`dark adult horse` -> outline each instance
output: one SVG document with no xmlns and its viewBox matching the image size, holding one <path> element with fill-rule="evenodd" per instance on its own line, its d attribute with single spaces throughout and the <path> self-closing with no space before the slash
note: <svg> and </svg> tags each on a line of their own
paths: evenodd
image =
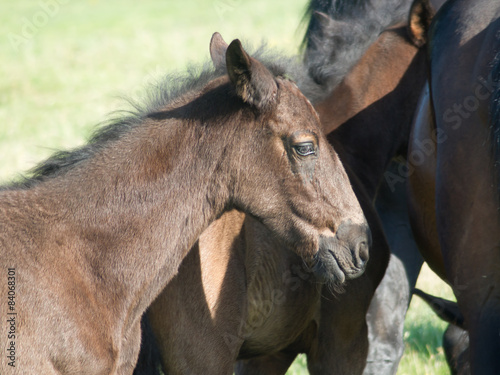
<svg viewBox="0 0 500 375">
<path fill-rule="evenodd" d="M 456 296 L 459 308 L 470 336 L 470 369 L 473 374 L 500 374 L 500 222 L 499 199 L 500 129 L 500 90 L 498 86 L 500 75 L 500 3 L 484 0 L 473 1 L 453 0 L 446 3 L 437 16 L 430 33 L 430 92 L 424 93 L 412 138 L 410 157 L 412 164 L 411 184 L 413 219 L 416 234 L 427 261 L 433 270 L 450 283 Z M 426 153 L 417 154 L 417 144 L 426 144 Z"/>
<path fill-rule="evenodd" d="M 405 164 L 407 139 L 403 139 L 400 145 L 399 154 L 404 157 L 392 163 L 384 174 L 384 180 L 378 190 L 376 198 L 376 206 L 391 248 L 391 260 L 383 280 L 377 289 L 367 316 L 370 336 L 370 350 L 364 374 L 395 374 L 404 349 L 403 334 L 404 319 L 411 296 L 410 291 L 414 286 L 423 260 L 414 239 L 408 215 L 406 184 L 407 170 Z M 397 90 L 391 91 L 391 83 L 382 89 L 373 84 L 357 84 L 348 78 L 340 86 L 350 81 L 350 87 L 339 88 L 340 99 L 332 103 L 326 101 L 323 110 L 317 106 L 322 121 L 330 122 L 326 130 L 334 128 L 352 116 L 352 110 L 356 108 L 359 114 L 347 121 L 343 131 L 348 134 L 347 125 L 359 123 L 364 118 L 366 122 L 376 126 L 376 118 L 386 118 L 388 123 L 399 124 L 399 127 L 381 128 L 379 133 L 363 131 L 353 132 L 351 137 L 344 140 L 350 150 L 351 158 L 358 159 L 356 170 L 359 176 L 378 176 L 369 172 L 375 160 L 381 161 L 385 159 L 376 157 L 378 144 L 389 137 L 407 136 L 409 131 L 409 118 L 415 110 L 415 90 L 419 85 L 399 85 Z M 352 27 L 352 22 L 346 23 L 344 17 L 338 17 L 340 21 L 330 22 L 323 17 L 318 21 L 309 43 L 318 41 L 319 46 L 305 54 L 311 60 L 309 70 L 316 80 L 327 85 L 336 80 L 330 78 L 330 74 L 340 68 L 336 64 L 339 54 L 337 46 L 343 47 L 342 41 L 353 37 L 339 38 L 338 34 L 345 35 Z M 391 69 L 405 69 L 409 60 L 400 57 L 396 60 L 393 56 L 389 61 L 382 59 L 374 59 L 365 75 L 375 72 L 384 72 Z M 456 325 L 452 325 L 445 334 L 445 342 L 450 348 L 449 352 L 462 352 L 462 335 Z M 411 64 L 407 71 L 408 76 L 420 77 L 420 86 L 423 78 L 427 77 L 427 67 L 422 64 Z M 341 8 L 351 8 L 364 2 L 326 7 L 325 11 L 332 16 Z M 431 17 L 434 9 L 439 9 L 444 2 L 435 0 L 426 5 Z M 363 24 L 362 30 L 373 29 L 378 25 L 376 11 L 372 21 Z M 411 38 L 418 46 L 426 42 L 426 29 L 419 39 Z M 373 10 L 382 3 L 367 1 L 364 7 Z M 426 143 L 418 143 L 415 149 L 417 154 L 425 151 Z M 404 4 L 394 4 L 393 12 L 397 16 Z M 367 90 L 379 95 L 380 101 L 371 100 L 374 96 L 363 92 Z M 326 22 L 331 24 L 325 31 L 318 26 Z M 365 186 L 379 187 L 376 183 L 365 183 Z M 453 337 L 458 337 L 458 345 L 453 345 Z M 418 54 L 422 56 L 426 53 L 422 49 Z M 328 2 L 317 2 L 320 7 Z M 362 75 L 351 74 L 355 78 Z M 355 21 L 354 27 L 360 28 Z M 393 100 L 399 97 L 401 101 Z"/>
<path fill-rule="evenodd" d="M 283 241 L 310 268 L 326 280 L 361 274 L 367 259 L 368 227 L 342 166 L 321 132 L 318 118 L 312 106 L 293 83 L 283 77 L 284 70 L 275 65 L 269 69 L 246 54 L 236 39 L 226 50 L 227 69 L 216 73 L 205 72 L 194 80 L 184 81 L 177 92 L 159 92 L 145 110 L 119 120 L 103 130 L 87 145 L 73 152 L 59 153 L 40 166 L 32 179 L 2 189 L 0 193 L 0 264 L 7 281 L 1 283 L 0 292 L 13 303 L 1 303 L 2 353 L 0 367 L 1 374 L 132 374 L 140 347 L 140 320 L 146 308 L 177 272 L 178 267 L 203 230 L 225 211 L 235 207 L 251 215 L 279 241 Z"/>
<path fill-rule="evenodd" d="M 344 293 L 340 295 L 316 284 L 317 279 L 306 273 L 291 252 L 275 243 L 270 234 L 255 221 L 238 213 L 227 213 L 206 231 L 182 266 L 179 273 L 150 308 L 148 315 L 162 355 L 164 369 L 168 374 L 190 373 L 230 373 L 235 359 L 243 359 L 236 368 L 239 374 L 284 373 L 299 352 L 307 352 L 309 371 L 315 374 L 336 372 L 340 373 L 361 374 L 365 365 L 367 352 L 366 312 L 375 288 L 382 276 L 388 253 L 387 245 L 371 203 L 390 158 L 406 149 L 412 116 L 418 97 L 414 87 L 423 87 L 426 74 L 415 74 L 425 70 L 425 54 L 416 48 L 425 42 L 424 32 L 429 22 L 429 15 L 416 7 L 410 27 L 402 26 L 385 31 L 332 94 L 317 106 L 327 130 L 331 130 L 346 122 L 328 138 L 336 145 L 343 161 L 357 172 L 362 171 L 363 185 L 349 167 L 348 172 L 372 229 L 373 246 L 365 275 L 346 284 Z M 321 19 L 320 33 L 328 34 L 334 25 L 327 17 L 319 15 Z M 376 144 L 369 142 L 380 138 L 380 133 L 389 135 Z M 216 51 L 211 54 L 217 65 L 221 62 Z M 342 112 L 329 112 L 329 108 L 337 108 L 340 101 Z M 143 373 L 146 357 L 136 372 Z M 372 126 L 375 115 L 382 120 Z M 207 303 L 199 304 L 204 297 Z"/>
<path fill-rule="evenodd" d="M 442 1 L 430 2 L 414 2 L 412 14 L 418 15 L 417 7 L 424 7 L 423 24 L 419 24 L 418 17 L 408 23 L 410 32 L 407 37 L 404 27 L 396 27 L 381 34 L 371 50 L 378 51 L 366 54 L 338 86 L 332 96 L 336 101 L 326 100 L 316 106 L 327 132 L 342 126 L 328 138 L 339 137 L 347 154 L 339 153 L 344 162 L 352 166 L 370 192 L 371 197 L 376 197 L 375 203 L 391 249 L 391 260 L 385 275 L 374 296 L 367 317 L 370 339 L 370 350 L 364 374 L 395 374 L 404 349 L 403 334 L 404 320 L 410 299 L 410 291 L 414 286 L 423 261 L 414 240 L 408 215 L 405 179 L 400 176 L 401 161 L 391 163 L 385 172 L 388 159 L 395 156 L 406 157 L 408 140 L 413 115 L 417 103 L 418 91 L 426 78 L 425 49 L 417 49 L 426 43 L 426 33 L 435 8 L 441 6 Z M 308 39 L 306 55 L 310 73 L 316 81 L 327 87 L 337 82 L 335 73 L 346 64 L 337 62 L 342 55 L 354 56 L 352 51 L 344 51 L 352 40 L 352 17 L 334 17 L 339 8 L 349 8 L 364 2 L 354 2 L 325 8 L 327 14 L 340 20 L 332 21 L 322 17 L 315 23 Z M 378 1 L 366 1 L 363 10 L 369 12 L 370 21 L 354 20 L 354 32 L 376 30 L 380 27 L 380 19 L 392 13 L 397 21 L 401 16 L 401 11 L 408 8 L 408 4 L 387 2 L 390 7 L 380 17 L 375 10 L 384 2 Z M 383 172 L 384 177 L 381 184 L 380 177 Z M 350 10 L 354 14 L 363 13 Z"/>
</svg>

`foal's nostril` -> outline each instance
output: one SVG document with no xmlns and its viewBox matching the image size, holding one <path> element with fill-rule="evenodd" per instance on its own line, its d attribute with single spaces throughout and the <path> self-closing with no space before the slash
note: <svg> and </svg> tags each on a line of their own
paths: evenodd
<svg viewBox="0 0 500 375">
<path fill-rule="evenodd" d="M 342 242 L 351 249 L 352 263 L 357 270 L 363 270 L 365 267 L 369 259 L 369 251 L 372 243 L 370 228 L 365 224 L 355 224 L 348 222 L 342 224 L 337 232 L 337 239 Z"/>
<path fill-rule="evenodd" d="M 328 235 L 320 235 L 319 248 L 315 258 L 316 262 L 313 269 L 316 279 L 325 282 L 330 280 L 340 284 L 347 280 L 356 278 L 363 274 L 369 257 L 369 252 L 371 245 L 371 236 L 369 228 L 366 224 L 354 224 L 349 221 L 341 223 L 337 229 L 334 236 Z"/>
<path fill-rule="evenodd" d="M 355 258 L 359 259 L 360 263 L 360 267 L 364 267 L 369 259 L 369 252 L 372 242 L 371 232 L 368 226 L 367 225 L 363 225 L 364 236 L 363 237 L 359 239 L 359 243 L 357 247 L 357 257 Z"/>
<path fill-rule="evenodd" d="M 369 258 L 369 245 L 367 241 L 362 241 L 358 244 L 357 249 L 357 253 L 355 257 L 356 261 L 356 266 L 359 268 L 364 268 L 365 265 Z"/>
</svg>

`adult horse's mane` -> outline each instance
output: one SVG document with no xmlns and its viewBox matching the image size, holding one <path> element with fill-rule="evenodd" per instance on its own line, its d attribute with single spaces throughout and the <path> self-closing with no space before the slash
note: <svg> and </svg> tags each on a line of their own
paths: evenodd
<svg viewBox="0 0 500 375">
<path fill-rule="evenodd" d="M 143 103 L 130 99 L 124 98 L 132 106 L 131 110 L 116 111 L 110 119 L 100 124 L 91 136 L 88 142 L 84 145 L 68 151 L 64 150 L 56 152 L 50 157 L 33 168 L 25 175 L 21 175 L 16 181 L 0 187 L 0 190 L 28 189 L 46 180 L 60 176 L 82 162 L 89 159 L 108 144 L 118 139 L 142 123 L 144 119 L 152 115 L 176 99 L 191 91 L 200 90 L 210 81 L 227 73 L 225 69 L 215 69 L 210 61 L 203 64 L 191 64 L 186 72 L 169 74 L 156 83 L 146 88 Z M 271 51 L 263 45 L 251 55 L 260 61 L 276 77 L 287 77 L 296 81 L 307 80 L 306 75 L 298 62 L 293 58 L 287 57 L 275 51 Z"/>
<path fill-rule="evenodd" d="M 302 45 L 305 50 L 304 61 L 310 76 L 318 84 L 323 86 L 323 95 L 329 94 L 341 81 L 348 72 L 362 56 L 367 49 L 378 37 L 383 30 L 390 26 L 407 20 L 411 1 L 406 0 L 310 0 L 302 21 L 308 23 Z M 314 14 L 319 11 L 330 17 L 331 21 L 329 22 Z M 319 95 L 318 100 L 323 98 Z"/>
</svg>

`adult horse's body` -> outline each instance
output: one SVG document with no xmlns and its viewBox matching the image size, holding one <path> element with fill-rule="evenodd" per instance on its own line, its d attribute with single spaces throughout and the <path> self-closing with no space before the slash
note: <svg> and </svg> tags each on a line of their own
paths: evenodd
<svg viewBox="0 0 500 375">
<path fill-rule="evenodd" d="M 171 284 L 167 287 L 151 307 L 148 314 L 162 355 L 165 372 L 170 374 L 191 373 L 230 373 L 234 359 L 244 359 L 237 366 L 237 374 L 253 374 L 257 373 L 284 374 L 296 355 L 301 352 L 307 353 L 309 370 L 312 374 L 337 373 L 361 374 L 365 365 L 367 350 L 366 312 L 375 288 L 381 279 L 388 254 L 388 247 L 372 205 L 377 187 L 391 158 L 404 150 L 409 134 L 412 116 L 418 97 L 414 87 L 423 87 L 426 74 L 414 74 L 425 70 L 425 55 L 411 42 L 419 38 L 418 29 L 429 23 L 426 15 L 417 14 L 409 37 L 405 26 L 385 31 L 346 78 L 330 96 L 317 105 L 324 127 L 330 131 L 345 122 L 338 130 L 330 134 L 329 140 L 339 148 L 339 154 L 345 164 L 372 231 L 373 245 L 367 270 L 363 276 L 345 284 L 345 293 L 338 295 L 316 283 L 316 279 L 302 269 L 298 260 L 290 251 L 276 243 L 265 229 L 251 218 L 235 213 L 225 215 L 205 232 Z M 380 139 L 380 133 L 387 135 L 382 142 L 369 144 L 373 139 Z M 337 108 L 337 101 L 342 103 L 341 112 L 328 112 L 332 108 Z M 363 185 L 356 176 L 357 172 L 362 172 Z M 225 256 L 215 257 L 214 247 Z M 373 366 L 380 366 L 386 358 L 382 358 Z M 321 26 L 327 28 L 333 25 L 326 21 Z M 381 120 L 372 125 L 374 116 Z M 203 295 L 207 302 L 200 305 Z M 320 33 L 329 33 L 323 28 Z"/>
<path fill-rule="evenodd" d="M 236 208 L 252 215 L 289 247 L 317 274 L 335 283 L 363 272 L 369 238 L 366 222 L 342 166 L 321 132 L 315 110 L 293 83 L 283 78 L 279 67 L 273 66 L 272 71 L 248 56 L 236 39 L 227 50 L 227 70 L 209 73 L 188 82 L 176 93 L 161 92 L 146 110 L 109 125 L 86 146 L 73 152 L 57 154 L 39 167 L 36 177 L 0 190 L 0 265 L 9 281 L 0 284 L 0 294 L 11 297 L 12 303 L 1 305 L 1 331 L 12 336 L 2 341 L 1 374 L 127 374 L 132 372 L 139 352 L 141 316 L 158 293 L 175 274 L 179 265 L 204 229 L 226 210 Z"/>
<path fill-rule="evenodd" d="M 425 49 L 417 49 L 426 43 L 426 32 L 433 15 L 432 8 L 440 7 L 441 1 L 424 2 L 414 1 L 411 13 L 417 16 L 407 24 L 410 32 L 407 37 L 403 27 L 384 32 L 360 61 L 339 85 L 331 96 L 337 100 L 326 100 L 316 106 L 327 133 L 342 124 L 340 128 L 332 133 L 328 140 L 338 137 L 343 145 L 339 150 L 342 162 L 351 165 L 368 189 L 371 197 L 376 197 L 376 207 L 389 243 L 392 255 L 387 271 L 373 298 L 367 318 L 369 328 L 370 350 L 364 374 L 395 374 L 404 349 L 403 334 L 404 320 L 410 299 L 410 291 L 414 286 L 423 261 L 414 240 L 408 215 L 405 178 L 400 175 L 405 172 L 404 161 L 392 162 L 386 171 L 388 159 L 398 155 L 405 158 L 413 114 L 417 105 L 418 91 L 427 77 L 427 67 L 425 63 Z M 339 42 L 336 33 L 344 36 L 352 25 L 329 21 L 330 25 L 324 32 L 320 27 L 312 38 L 313 42 L 319 40 L 324 46 L 306 54 L 313 58 L 311 71 L 317 73 L 316 81 L 329 80 L 325 72 L 333 71 L 338 54 L 329 39 Z M 318 50 L 331 57 L 333 62 L 321 60 Z M 416 7 L 421 7 L 425 15 L 420 14 Z M 369 9 L 381 2 L 365 6 Z M 325 64 L 333 64 L 332 68 L 321 66 Z M 347 153 L 341 152 L 342 148 L 347 149 Z M 393 7 L 397 14 L 399 7 Z M 384 177 L 380 186 L 382 172 Z"/>
<path fill-rule="evenodd" d="M 500 27 L 500 7 L 498 3 L 484 0 L 477 1 L 453 0 L 445 4 L 437 16 L 430 35 L 430 92 L 423 95 L 410 150 L 410 160 L 414 169 L 411 178 L 413 220 L 418 240 L 424 245 L 425 256 L 433 270 L 450 283 L 453 289 L 467 329 L 470 335 L 470 369 L 473 374 L 500 374 L 500 260 L 499 161 L 499 100 L 500 43 L 498 31 Z M 411 156 L 416 144 L 427 144 L 427 153 L 419 158 Z"/>
</svg>

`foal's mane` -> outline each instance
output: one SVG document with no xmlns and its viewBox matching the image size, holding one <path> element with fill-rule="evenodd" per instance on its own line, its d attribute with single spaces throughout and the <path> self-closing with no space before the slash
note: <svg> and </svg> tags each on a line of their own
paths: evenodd
<svg viewBox="0 0 500 375">
<path fill-rule="evenodd" d="M 200 90 L 212 80 L 227 74 L 225 69 L 214 70 L 212 62 L 196 65 L 190 65 L 185 73 L 169 74 L 155 84 L 146 88 L 144 101 L 140 103 L 131 99 L 125 99 L 133 109 L 114 112 L 111 118 L 98 126 L 86 144 L 69 151 L 58 151 L 10 184 L 0 186 L 0 190 L 29 189 L 47 180 L 60 176 L 77 165 L 91 158 L 102 149 L 140 125 L 147 118 L 160 110 L 176 99 L 189 92 Z M 264 64 L 275 77 L 283 77 L 300 79 L 303 70 L 295 60 L 268 49 L 263 45 L 251 55 Z"/>
<path fill-rule="evenodd" d="M 302 45 L 304 51 L 304 61 L 310 76 L 318 84 L 322 85 L 323 97 L 331 92 L 340 82 L 361 57 L 372 43 L 376 40 L 381 32 L 388 27 L 407 20 L 412 0 L 310 0 L 302 21 L 308 23 Z M 320 21 L 313 13 L 317 11 L 324 13 L 334 20 L 334 24 L 322 29 Z M 319 95 L 318 100 L 323 98 Z"/>
</svg>

